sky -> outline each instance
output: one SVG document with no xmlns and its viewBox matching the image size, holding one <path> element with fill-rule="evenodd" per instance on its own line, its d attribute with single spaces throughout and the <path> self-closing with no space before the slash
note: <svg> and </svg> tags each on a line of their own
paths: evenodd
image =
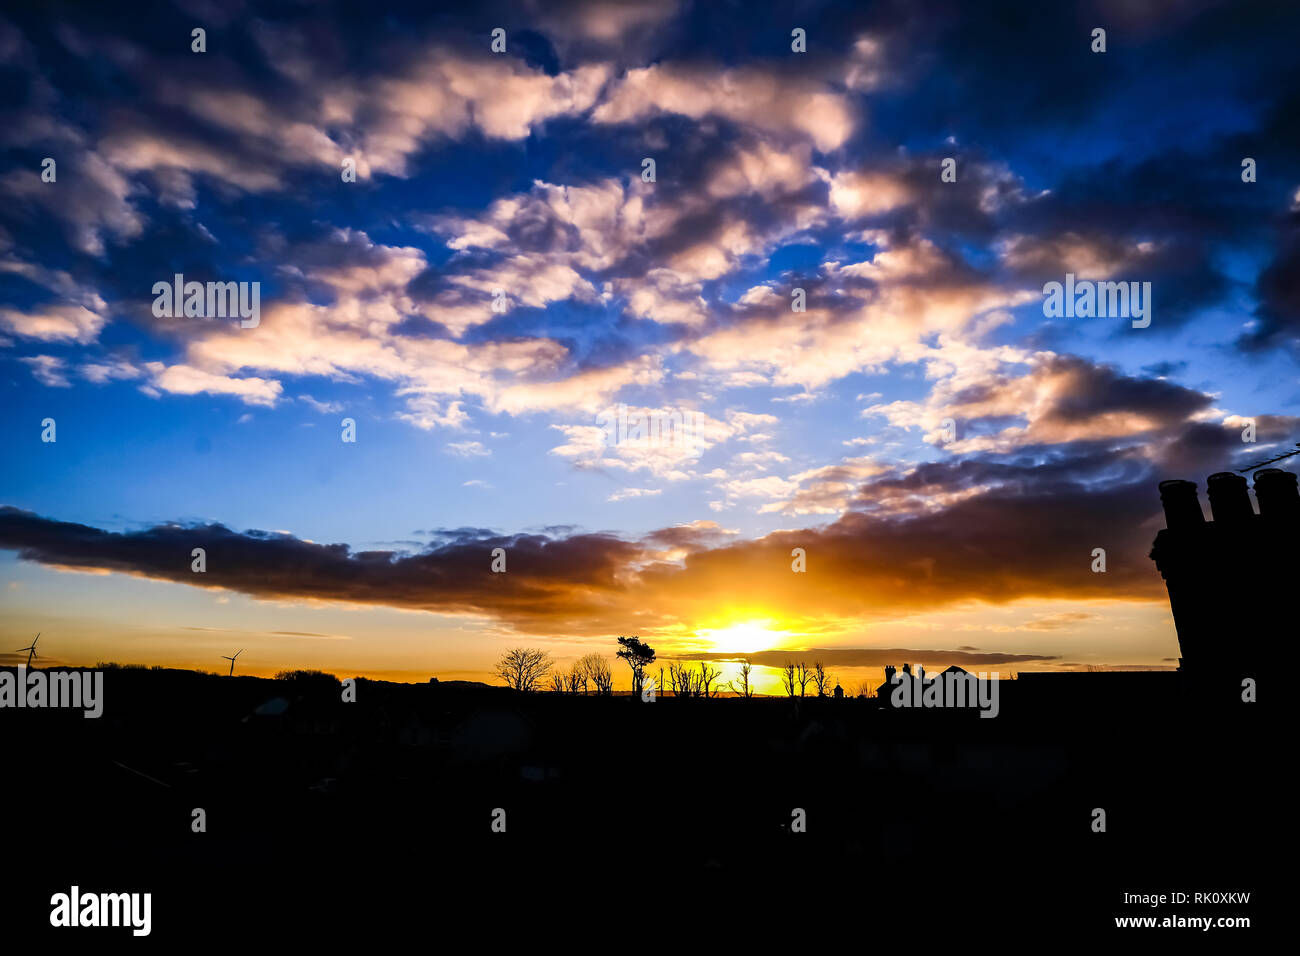
<svg viewBox="0 0 1300 956">
<path fill-rule="evenodd" d="M 41 632 L 39 664 L 137 663 L 219 670 L 237 649 L 243 674 L 304 667 L 399 680 L 490 679 L 496 657 L 515 645 L 546 648 L 560 667 L 636 633 L 668 660 L 755 661 L 761 690 L 775 690 L 783 658 L 821 659 L 850 692 L 902 661 L 992 671 L 1174 666 L 1179 651 L 1163 584 L 1147 554 L 1162 519 L 1157 482 L 1241 468 L 1300 441 L 1300 62 L 1293 56 L 1300 10 L 1272 3 L 633 3 L 323 4 L 178 0 L 129 18 L 99 4 L 35 4 L 0 14 L 0 607 L 1 663 Z M 1149 287 L 1149 320 L 1049 315 L 1044 285 L 1067 277 Z M 258 321 L 160 309 L 155 284 L 184 281 L 258 283 Z"/>
</svg>

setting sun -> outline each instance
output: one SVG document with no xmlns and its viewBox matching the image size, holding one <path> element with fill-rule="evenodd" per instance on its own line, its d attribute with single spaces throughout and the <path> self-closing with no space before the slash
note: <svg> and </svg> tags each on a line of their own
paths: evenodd
<svg viewBox="0 0 1300 956">
<path fill-rule="evenodd" d="M 787 632 L 769 628 L 770 618 L 737 622 L 721 629 L 702 629 L 697 632 L 699 637 L 710 644 L 713 650 L 722 653 L 733 653 L 752 652 L 772 649 L 787 636 Z"/>
</svg>

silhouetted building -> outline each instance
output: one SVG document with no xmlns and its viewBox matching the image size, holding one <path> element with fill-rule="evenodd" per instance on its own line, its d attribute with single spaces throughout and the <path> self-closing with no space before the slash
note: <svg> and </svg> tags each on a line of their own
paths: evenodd
<svg viewBox="0 0 1300 956">
<path fill-rule="evenodd" d="M 891 665 L 885 667 L 885 682 L 877 688 L 877 697 L 887 701 L 898 683 L 906 683 L 910 686 L 912 681 L 918 681 L 922 689 L 937 678 L 926 678 L 923 665 L 918 665 L 915 676 L 909 663 L 904 663 L 901 676 L 897 673 L 896 668 Z M 968 671 L 956 665 L 952 665 L 937 676 L 941 681 L 945 675 L 950 674 L 963 678 L 971 677 Z"/>
<path fill-rule="evenodd" d="M 881 707 L 921 708 L 934 706 L 945 709 L 965 711 L 976 711 L 981 701 L 993 701 L 993 693 L 989 685 L 993 678 L 977 676 L 956 665 L 952 665 L 934 677 L 926 677 L 923 666 L 919 664 L 914 675 L 909 664 L 904 664 L 901 675 L 892 665 L 885 668 L 885 682 L 877 688 L 876 695 Z M 934 705 L 924 704 L 927 688 L 936 693 Z"/>
<path fill-rule="evenodd" d="M 876 689 L 876 695 L 878 699 L 887 701 L 893 687 L 897 673 L 896 668 L 892 665 L 887 665 L 884 669 L 885 681 Z M 910 676 L 910 665 L 904 664 L 904 673 Z"/>
<path fill-rule="evenodd" d="M 1180 647 L 1179 670 L 1186 679 L 1216 700 L 1239 699 L 1243 677 L 1257 678 L 1269 652 L 1290 628 L 1287 614 L 1300 574 L 1297 540 L 1300 535 L 1300 496 L 1296 474 L 1271 467 L 1256 473 L 1254 487 L 1259 513 L 1252 506 L 1245 477 L 1227 471 L 1211 475 L 1207 484 L 1213 521 L 1205 522 L 1194 481 L 1165 480 L 1158 485 L 1167 526 L 1157 534 L 1150 554 L 1166 583 Z M 1271 663 L 1281 665 L 1281 655 L 1274 654 Z"/>
</svg>

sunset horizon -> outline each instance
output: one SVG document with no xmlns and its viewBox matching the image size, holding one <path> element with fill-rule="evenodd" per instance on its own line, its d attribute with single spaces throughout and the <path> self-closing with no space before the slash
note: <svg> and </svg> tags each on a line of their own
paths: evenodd
<svg viewBox="0 0 1300 956">
<path fill-rule="evenodd" d="M 1264 857 L 1279 842 L 1276 655 L 1292 625 L 1300 551 L 1300 6 L 1263 0 L 744 0 L 147 0 L 50 0 L 0 11 L 0 723 L 16 769 L 2 787 L 18 866 L 0 904 L 4 933 L 86 942 L 137 937 L 304 948 L 312 938 L 440 941 L 479 927 L 580 953 L 618 935 L 650 946 L 788 923 L 811 949 L 918 939 L 935 949 L 987 938 L 1005 946 L 1170 928 L 1236 945 L 1262 914 Z"/>
<path fill-rule="evenodd" d="M 1178 644 L 1163 583 L 1146 553 L 1162 520 L 1157 483 L 1230 471 L 1293 448 L 1300 431 L 1294 268 L 1300 191 L 1285 84 L 1227 79 L 1214 11 L 1167 21 L 1115 9 L 1111 33 L 1146 50 L 1137 60 L 1035 14 L 1049 45 L 1023 54 L 1016 78 L 1056 65 L 1026 89 L 982 59 L 1007 41 L 993 23 L 945 16 L 927 27 L 889 7 L 823 11 L 813 33 L 796 23 L 736 32 L 729 13 L 651 2 L 560 6 L 512 29 L 448 13 L 436 29 L 413 10 L 353 23 L 345 12 L 210 22 L 200 42 L 182 9 L 131 35 L 90 9 L 62 27 L 0 19 L 15 89 L 0 257 L 0 334 L 8 374 L 0 507 L 0 640 L 17 648 L 41 631 L 55 660 L 210 667 L 244 644 L 246 674 L 312 667 L 361 675 L 487 679 L 505 648 L 541 646 L 562 666 L 624 634 L 640 634 L 667 660 L 825 649 L 855 685 L 896 659 L 1052 670 L 1174 667 Z M 1128 136 L 1134 76 L 1154 103 L 1213 95 L 1213 113 L 1170 113 L 1160 136 Z M 1037 122 L 1016 128 L 988 104 L 1019 102 Z M 1162 44 L 1165 33 L 1210 57 L 1186 59 Z"/>
</svg>

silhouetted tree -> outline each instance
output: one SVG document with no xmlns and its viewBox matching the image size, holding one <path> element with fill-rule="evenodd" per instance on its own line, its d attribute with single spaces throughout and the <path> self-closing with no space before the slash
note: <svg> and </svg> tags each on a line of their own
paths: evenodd
<svg viewBox="0 0 1300 956">
<path fill-rule="evenodd" d="M 805 662 L 801 661 L 796 665 L 795 677 L 799 686 L 799 697 L 805 696 L 806 687 L 811 679 L 811 673 Z"/>
<path fill-rule="evenodd" d="M 504 680 L 507 685 L 519 691 L 529 692 L 535 690 L 552 665 L 549 653 L 539 649 L 529 648 L 514 648 L 509 650 L 501 657 L 496 666 L 496 674 Z"/>
<path fill-rule="evenodd" d="M 567 686 L 567 679 L 565 674 L 560 671 L 553 671 L 550 675 L 550 691 L 561 694 L 565 693 Z"/>
<path fill-rule="evenodd" d="M 637 636 L 628 637 L 620 636 L 617 641 L 620 646 L 617 656 L 627 662 L 632 671 L 632 690 L 634 694 L 639 694 L 643 688 L 645 668 L 655 661 L 656 653 L 653 648 L 644 642 Z"/>
<path fill-rule="evenodd" d="M 612 693 L 612 672 L 608 659 L 596 652 L 592 652 L 582 657 L 578 662 L 584 673 L 591 682 L 598 695 L 608 695 Z"/>
<path fill-rule="evenodd" d="M 694 677 L 689 666 L 682 662 L 671 662 L 669 666 L 669 679 L 674 696 L 685 697 L 692 696 L 694 685 Z"/>
<path fill-rule="evenodd" d="M 792 662 L 787 662 L 782 671 L 782 685 L 788 696 L 792 698 L 796 696 L 795 691 L 798 684 L 797 670 L 796 665 Z"/>
<path fill-rule="evenodd" d="M 712 685 L 721 675 L 721 670 L 717 668 L 711 668 L 707 662 L 701 662 L 698 680 L 699 694 L 707 699 L 716 693 L 712 690 Z"/>
<path fill-rule="evenodd" d="M 332 690 L 337 688 L 342 682 L 333 674 L 316 669 L 295 669 L 279 671 L 275 675 L 276 680 L 290 681 L 302 686 Z"/>
<path fill-rule="evenodd" d="M 571 694 L 581 694 L 586 695 L 588 684 L 588 676 L 580 661 L 576 661 L 573 665 L 566 678 L 566 689 Z"/>
<path fill-rule="evenodd" d="M 738 674 L 739 683 L 732 681 L 731 686 L 734 692 L 745 698 L 751 698 L 753 695 L 753 689 L 750 678 L 752 670 L 752 664 L 748 661 L 744 661 L 739 665 Z"/>
<path fill-rule="evenodd" d="M 826 690 L 831 683 L 822 662 L 818 661 L 813 664 L 812 680 L 816 688 L 818 698 L 826 696 Z"/>
</svg>

